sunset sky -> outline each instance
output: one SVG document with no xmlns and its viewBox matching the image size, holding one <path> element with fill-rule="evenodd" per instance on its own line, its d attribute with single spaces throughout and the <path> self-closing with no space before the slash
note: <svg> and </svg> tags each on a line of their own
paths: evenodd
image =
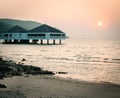
<svg viewBox="0 0 120 98">
<path fill-rule="evenodd" d="M 81 36 L 79 37 L 86 36 L 120 36 L 120 0 L 0 0 L 0 18 L 9 18 L 16 19 L 29 20 L 38 21 L 38 22 L 47 24 L 58 28 L 65 32 L 70 36 Z"/>
</svg>

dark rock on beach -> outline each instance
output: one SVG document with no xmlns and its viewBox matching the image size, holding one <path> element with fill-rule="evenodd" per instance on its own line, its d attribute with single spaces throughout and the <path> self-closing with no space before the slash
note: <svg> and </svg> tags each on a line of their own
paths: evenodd
<svg viewBox="0 0 120 98">
<path fill-rule="evenodd" d="M 56 72 L 59 74 L 67 74 L 67 72 Z"/>
<path fill-rule="evenodd" d="M 26 96 L 18 91 L 11 91 L 7 90 L 9 91 L 5 90 L 7 91 L 0 91 L 0 98 L 26 98 Z"/>
<path fill-rule="evenodd" d="M 0 79 L 2 79 L 6 77 L 19 76 L 20 76 L 24 74 L 30 74 L 34 75 L 43 74 L 50 75 L 54 75 L 54 73 L 50 71 L 45 71 L 40 68 L 41 67 L 30 66 L 26 65 L 18 64 L 15 63 L 10 61 L 6 61 L 1 58 L 0 59 Z"/>
<path fill-rule="evenodd" d="M 0 88 L 7 88 L 5 85 L 1 84 L 0 83 Z"/>
<path fill-rule="evenodd" d="M 0 57 L 0 61 L 2 61 L 2 57 Z"/>
<path fill-rule="evenodd" d="M 27 60 L 23 58 L 21 61 L 25 61 Z"/>
</svg>

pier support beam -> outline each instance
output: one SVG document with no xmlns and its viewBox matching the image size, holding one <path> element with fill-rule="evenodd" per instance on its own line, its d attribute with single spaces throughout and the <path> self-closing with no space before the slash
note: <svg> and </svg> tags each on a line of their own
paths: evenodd
<svg viewBox="0 0 120 98">
<path fill-rule="evenodd" d="M 33 44 L 37 44 L 38 40 L 33 40 Z"/>
<path fill-rule="evenodd" d="M 53 40 L 53 44 L 55 44 L 55 40 Z"/>
<path fill-rule="evenodd" d="M 8 44 L 12 43 L 12 40 L 10 39 L 6 39 L 4 43 L 8 43 Z"/>
<path fill-rule="evenodd" d="M 61 44 L 61 38 L 59 41 L 59 44 Z"/>
<path fill-rule="evenodd" d="M 41 38 L 41 44 L 43 44 L 43 40 Z"/>
<path fill-rule="evenodd" d="M 47 44 L 49 44 L 49 40 L 47 40 Z"/>
<path fill-rule="evenodd" d="M 12 39 L 8 41 L 10 42 L 11 43 L 12 43 Z"/>
<path fill-rule="evenodd" d="M 18 43 L 18 40 L 14 39 L 14 43 Z"/>
<path fill-rule="evenodd" d="M 29 42 L 29 40 L 20 40 L 20 43 L 28 44 Z"/>
<path fill-rule="evenodd" d="M 5 38 L 4 43 L 8 43 L 8 40 L 6 39 Z"/>
</svg>

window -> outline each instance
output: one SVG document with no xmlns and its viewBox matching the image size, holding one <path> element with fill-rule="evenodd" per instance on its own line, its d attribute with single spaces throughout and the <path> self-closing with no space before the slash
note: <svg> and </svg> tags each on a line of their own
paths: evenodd
<svg viewBox="0 0 120 98">
<path fill-rule="evenodd" d="M 61 36 L 61 34 L 50 34 L 50 36 Z"/>
<path fill-rule="evenodd" d="M 65 36 L 65 34 L 62 34 L 62 36 Z"/>
<path fill-rule="evenodd" d="M 4 34 L 4 37 L 8 37 L 8 34 Z"/>
<path fill-rule="evenodd" d="M 9 34 L 10 37 L 12 37 L 12 34 Z"/>
<path fill-rule="evenodd" d="M 28 37 L 44 37 L 46 35 L 44 34 L 28 34 Z"/>
</svg>

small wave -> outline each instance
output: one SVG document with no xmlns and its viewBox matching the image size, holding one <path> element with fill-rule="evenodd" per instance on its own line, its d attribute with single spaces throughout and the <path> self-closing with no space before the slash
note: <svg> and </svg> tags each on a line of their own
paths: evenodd
<svg viewBox="0 0 120 98">
<path fill-rule="evenodd" d="M 111 60 L 120 61 L 120 59 L 113 59 Z"/>
<path fill-rule="evenodd" d="M 104 60 L 109 60 L 109 58 L 104 58 Z"/>
<path fill-rule="evenodd" d="M 105 60 L 75 60 L 78 62 L 88 62 L 99 63 L 97 62 L 102 63 L 113 63 L 120 64 L 120 62 L 117 62 Z"/>
<path fill-rule="evenodd" d="M 66 50 L 66 52 L 71 52 L 71 50 Z"/>
<path fill-rule="evenodd" d="M 50 60 L 51 59 L 60 60 L 73 61 L 73 59 L 65 58 L 58 58 L 48 57 L 44 57 L 45 59 Z"/>
<path fill-rule="evenodd" d="M 19 54 L 9 54 L 12 55 L 21 55 Z"/>
<path fill-rule="evenodd" d="M 86 55 L 80 55 L 78 54 L 72 57 L 76 57 L 78 59 L 101 59 L 101 57 L 94 57 Z"/>
<path fill-rule="evenodd" d="M 39 50 L 42 52 L 48 52 L 45 50 Z"/>
<path fill-rule="evenodd" d="M 34 56 L 32 55 L 25 55 L 28 56 Z"/>
</svg>

